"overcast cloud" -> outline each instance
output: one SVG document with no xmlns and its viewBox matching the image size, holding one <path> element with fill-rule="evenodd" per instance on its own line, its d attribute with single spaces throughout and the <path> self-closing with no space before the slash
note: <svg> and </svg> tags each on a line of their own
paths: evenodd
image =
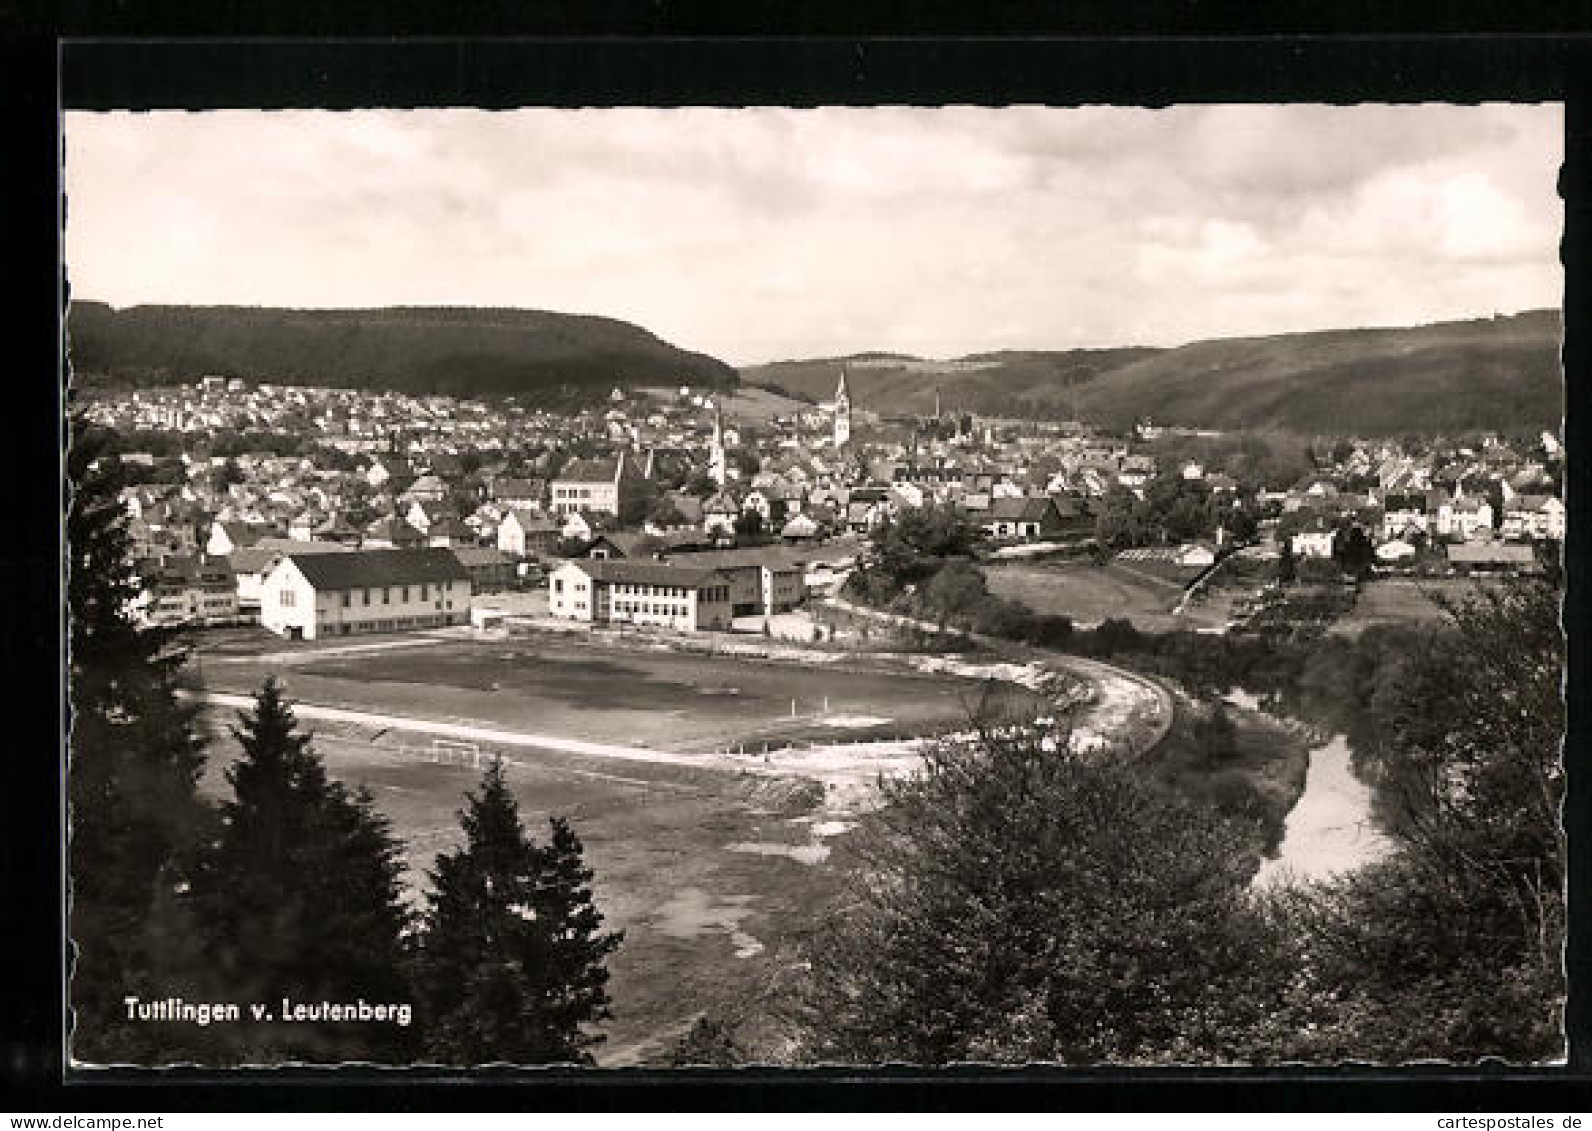
<svg viewBox="0 0 1592 1131">
<path fill-rule="evenodd" d="M 1561 305 L 1559 171 L 1563 112 L 1559 106 L 1227 107 L 942 109 L 251 112 L 66 115 L 67 265 L 75 296 L 112 302 L 357 307 L 403 304 L 525 307 L 607 315 L 636 322 L 671 342 L 739 363 L 880 349 L 943 357 L 990 349 L 1177 344 L 1201 338 L 1344 326 L 1397 325 Z"/>
</svg>

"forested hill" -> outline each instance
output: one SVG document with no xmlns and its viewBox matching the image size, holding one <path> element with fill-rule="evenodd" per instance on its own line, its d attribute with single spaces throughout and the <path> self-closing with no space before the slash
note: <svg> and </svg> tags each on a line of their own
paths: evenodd
<svg viewBox="0 0 1592 1131">
<path fill-rule="evenodd" d="M 886 353 L 866 353 L 837 358 L 783 361 L 740 369 L 743 382 L 808 399 L 826 400 L 833 396 L 842 367 L 846 370 L 851 393 L 861 408 L 886 414 L 923 414 L 933 412 L 937 390 L 944 412 L 973 412 L 988 415 L 1066 415 L 1076 391 L 1097 377 L 1161 351 L 1142 348 L 1056 351 L 999 351 L 943 361 Z"/>
<path fill-rule="evenodd" d="M 118 310 L 99 302 L 73 301 L 68 322 L 72 366 L 79 376 L 128 384 L 186 382 L 211 374 L 286 384 L 296 383 L 425 394 L 469 395 L 515 393 L 532 402 L 552 403 L 585 399 L 619 385 L 684 385 L 732 387 L 739 382 L 734 370 L 714 358 L 676 348 L 635 325 L 603 317 L 508 309 L 417 307 L 329 310 L 238 307 L 141 306 Z"/>
<path fill-rule="evenodd" d="M 1205 341 L 1170 349 L 1039 352 L 976 355 L 947 362 L 880 356 L 779 363 L 741 370 L 744 381 L 821 397 L 830 396 L 842 363 L 858 407 L 891 413 L 931 413 L 937 386 L 946 411 L 1069 417 L 1074 414 L 1116 428 L 1147 417 L 1164 424 L 1220 428 L 1282 428 L 1304 433 L 1362 434 L 1440 433 L 1495 428 L 1559 428 L 1564 394 L 1559 359 L 1561 320 L 1558 311 L 1542 310 L 1512 316 L 1393 329 L 1355 329 Z"/>
</svg>

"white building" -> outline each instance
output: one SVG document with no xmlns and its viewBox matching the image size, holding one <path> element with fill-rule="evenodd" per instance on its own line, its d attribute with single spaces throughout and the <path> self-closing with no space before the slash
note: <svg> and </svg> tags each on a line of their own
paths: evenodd
<svg viewBox="0 0 1592 1131">
<path fill-rule="evenodd" d="M 415 630 L 468 623 L 471 585 L 466 569 L 448 548 L 362 550 L 328 554 L 289 554 L 264 578 L 260 623 L 269 630 L 288 638 L 310 640 L 331 636 Z"/>
<path fill-rule="evenodd" d="M 693 631 L 731 629 L 732 621 L 729 580 L 714 570 L 623 560 L 569 560 L 549 575 L 549 609 L 553 616 L 597 624 L 628 623 Z"/>
</svg>

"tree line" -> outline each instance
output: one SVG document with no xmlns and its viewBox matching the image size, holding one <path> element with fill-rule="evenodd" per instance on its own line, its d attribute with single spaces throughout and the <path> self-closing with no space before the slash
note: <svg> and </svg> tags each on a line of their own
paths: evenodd
<svg viewBox="0 0 1592 1131">
<path fill-rule="evenodd" d="M 421 908 L 406 898 L 400 845 L 369 791 L 333 780 L 275 680 L 268 680 L 230 731 L 239 753 L 224 773 L 229 795 L 215 805 L 198 790 L 208 759 L 180 643 L 169 633 L 136 627 L 126 612 L 137 586 L 127 564 L 123 511 L 93 472 L 94 446 L 79 443 L 68 454 L 74 489 L 68 512 L 70 644 L 69 878 L 73 1056 L 90 1063 L 192 1062 L 211 1064 L 304 1062 L 588 1063 L 610 1009 L 607 963 L 622 934 L 604 930 L 579 838 L 566 820 L 552 818 L 545 841 L 527 834 L 501 762 L 492 763 L 460 813 L 465 843 L 436 857 Z M 201 1026 L 140 1019 L 128 1001 L 259 1004 L 268 1012 L 239 1024 Z M 301 1023 L 279 1015 L 282 998 L 308 1004 L 404 1006 L 409 1021 Z"/>
<path fill-rule="evenodd" d="M 1563 795 L 1562 643 L 1554 590 L 1530 582 L 1452 605 L 1449 622 L 1421 643 L 1360 660 L 1344 711 L 1362 715 L 1361 752 L 1394 808 L 1385 823 L 1392 850 L 1376 863 L 1326 881 L 1252 886 L 1259 858 L 1245 818 L 1171 785 L 1120 752 L 1080 753 L 1036 733 L 984 734 L 938 745 L 915 774 L 882 784 L 885 806 L 849 848 L 856 864 L 849 897 L 813 937 L 811 981 L 799 998 L 806 1058 L 823 1062 L 1162 1064 L 1400 1063 L 1415 1060 L 1543 1062 L 1564 1054 L 1565 839 L 1557 814 Z"/>
</svg>

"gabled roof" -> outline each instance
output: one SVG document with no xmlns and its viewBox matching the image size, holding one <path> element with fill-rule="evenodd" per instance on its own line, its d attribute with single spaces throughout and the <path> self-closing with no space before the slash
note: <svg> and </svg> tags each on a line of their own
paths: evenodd
<svg viewBox="0 0 1592 1131">
<path fill-rule="evenodd" d="M 310 542 L 274 537 L 264 537 L 252 545 L 234 551 L 228 558 L 233 573 L 256 573 L 264 571 L 280 558 L 292 555 L 306 555 L 339 554 L 352 552 L 347 546 L 334 542 Z"/>
<path fill-rule="evenodd" d="M 546 493 L 546 481 L 538 478 L 504 478 L 493 481 L 492 494 L 498 498 L 512 497 L 517 498 L 538 498 Z"/>
<path fill-rule="evenodd" d="M 557 482 L 611 483 L 616 480 L 618 469 L 618 461 L 611 459 L 577 459 L 569 462 L 553 480 Z"/>
<path fill-rule="evenodd" d="M 508 509 L 502 521 L 506 522 L 511 516 L 525 533 L 555 531 L 561 529 L 562 524 L 554 520 L 543 512 L 530 508 L 516 508 Z"/>
<path fill-rule="evenodd" d="M 1002 497 L 993 500 L 985 518 L 990 521 L 1042 521 L 1053 508 L 1055 504 L 1048 497 Z"/>
<path fill-rule="evenodd" d="M 621 584 L 642 584 L 699 588 L 715 580 L 723 580 L 722 575 L 712 569 L 692 568 L 646 561 L 628 560 L 597 559 L 572 561 L 560 568 L 578 568 L 593 580 Z"/>
<path fill-rule="evenodd" d="M 453 516 L 444 516 L 431 524 L 426 531 L 426 537 L 448 536 L 453 537 L 475 537 L 475 531 L 461 520 Z"/>
<path fill-rule="evenodd" d="M 374 521 L 366 530 L 366 536 L 394 541 L 404 540 L 413 541 L 424 541 L 425 535 L 404 519 L 395 516 Z"/>
<path fill-rule="evenodd" d="M 659 541 L 649 535 L 632 532 L 615 531 L 600 535 L 594 541 L 588 551 L 601 543 L 606 543 L 622 557 L 628 559 L 646 556 L 647 547 Z"/>
<path fill-rule="evenodd" d="M 513 560 L 494 547 L 454 547 L 450 551 L 465 567 L 474 566 L 507 565 Z"/>
<path fill-rule="evenodd" d="M 443 548 L 357 550 L 339 554 L 289 555 L 301 574 L 316 590 L 337 590 L 367 587 L 468 580 L 468 572 L 453 551 Z"/>
</svg>

